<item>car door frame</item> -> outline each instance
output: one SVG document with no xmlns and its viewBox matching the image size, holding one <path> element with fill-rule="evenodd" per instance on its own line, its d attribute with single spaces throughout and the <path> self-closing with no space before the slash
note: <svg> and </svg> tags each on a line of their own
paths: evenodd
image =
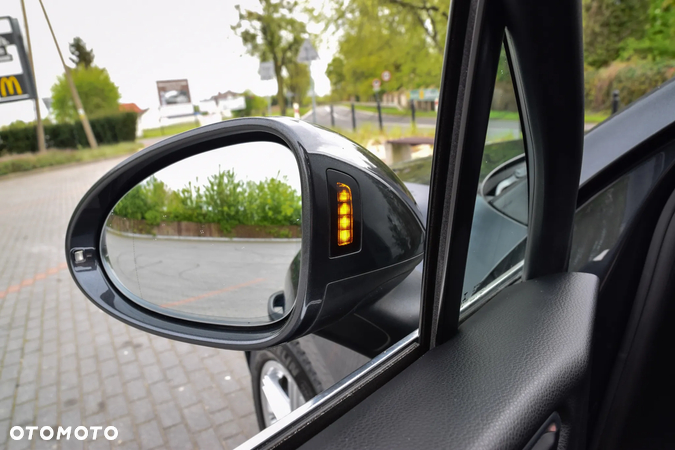
<svg viewBox="0 0 675 450">
<path fill-rule="evenodd" d="M 451 4 L 441 84 L 430 189 L 426 250 L 421 300 L 420 328 L 340 382 L 244 443 L 240 448 L 297 448 L 389 381 L 429 350 L 454 337 L 460 322 L 460 302 L 477 186 L 500 50 L 505 35 L 512 67 L 527 155 L 529 190 L 529 217 L 528 238 L 523 274 L 525 280 L 567 270 L 583 145 L 583 68 L 580 6 L 573 2 L 549 5 L 508 0 L 453 0 Z"/>
</svg>

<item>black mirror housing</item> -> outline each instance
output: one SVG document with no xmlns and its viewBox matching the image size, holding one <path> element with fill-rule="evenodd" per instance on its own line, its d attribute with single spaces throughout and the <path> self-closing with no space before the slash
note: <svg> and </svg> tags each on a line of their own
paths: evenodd
<svg viewBox="0 0 675 450">
<path fill-rule="evenodd" d="M 350 314 L 359 306 L 379 299 L 406 277 L 423 258 L 424 242 L 424 220 L 407 188 L 386 165 L 359 145 L 331 131 L 290 118 L 245 118 L 231 120 L 193 130 L 162 141 L 130 157 L 101 178 L 85 195 L 73 213 L 66 235 L 66 254 L 71 274 L 79 287 L 93 303 L 117 319 L 148 332 L 191 343 L 238 350 L 253 350 L 277 345 L 316 331 Z M 289 268 L 284 294 L 288 303 L 294 299 L 292 310 L 282 320 L 262 326 L 229 326 L 204 323 L 167 316 L 145 308 L 126 297 L 111 280 L 103 265 L 100 244 L 106 218 L 117 202 L 136 185 L 163 168 L 188 157 L 216 148 L 251 141 L 268 141 L 283 144 L 292 151 L 298 161 L 302 193 L 302 228 L 301 251 Z M 353 218 L 353 229 L 350 243 L 339 242 L 338 227 L 339 188 L 349 187 Z M 271 312 L 275 301 L 270 297 Z"/>
</svg>

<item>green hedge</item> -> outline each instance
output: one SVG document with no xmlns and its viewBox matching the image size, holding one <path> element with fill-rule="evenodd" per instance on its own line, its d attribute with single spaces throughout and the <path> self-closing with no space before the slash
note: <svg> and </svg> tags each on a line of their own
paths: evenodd
<svg viewBox="0 0 675 450">
<path fill-rule="evenodd" d="M 218 223 L 225 234 L 238 225 L 279 226 L 294 225 L 299 226 L 301 214 L 301 195 L 288 184 L 286 177 L 273 178 L 258 182 L 239 180 L 232 170 L 220 171 L 209 177 L 206 184 L 201 185 L 189 183 L 180 190 L 173 190 L 154 176 L 130 190 L 116 205 L 113 211 L 114 215 L 124 218 L 145 221 L 148 225 L 155 226 L 163 222 L 171 222 Z"/>
<path fill-rule="evenodd" d="M 90 119 L 90 124 L 98 144 L 110 144 L 128 141 L 134 141 L 136 137 L 137 114 L 133 112 L 125 112 L 117 114 L 99 117 Z M 44 127 L 46 144 L 47 148 L 68 149 L 76 149 L 89 146 L 81 122 L 76 123 L 45 124 Z M 0 130 L 0 154 L 15 154 L 33 152 L 37 152 L 37 144 L 36 129 L 34 125 L 20 127 L 12 126 Z"/>
<path fill-rule="evenodd" d="M 619 90 L 620 105 L 625 106 L 636 100 L 675 76 L 675 60 L 657 62 L 643 61 L 621 62 L 615 62 L 604 68 L 596 70 L 586 70 L 585 75 L 585 101 L 587 110 L 598 111 L 611 110 L 612 91 Z"/>
</svg>

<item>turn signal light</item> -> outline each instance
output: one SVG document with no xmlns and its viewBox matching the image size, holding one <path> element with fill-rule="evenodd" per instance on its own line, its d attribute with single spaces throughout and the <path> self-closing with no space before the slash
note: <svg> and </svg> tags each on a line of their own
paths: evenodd
<svg viewBox="0 0 675 450">
<path fill-rule="evenodd" d="M 345 184 L 339 182 L 337 183 L 338 217 L 338 246 L 342 246 L 347 245 L 353 242 L 353 219 L 352 198 L 351 189 Z"/>
</svg>

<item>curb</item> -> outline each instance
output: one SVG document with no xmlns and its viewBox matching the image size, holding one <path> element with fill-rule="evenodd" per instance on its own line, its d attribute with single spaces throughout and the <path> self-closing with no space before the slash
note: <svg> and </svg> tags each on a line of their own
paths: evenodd
<svg viewBox="0 0 675 450">
<path fill-rule="evenodd" d="M 123 232 L 106 227 L 106 231 L 119 236 L 141 239 L 154 240 L 196 241 L 217 242 L 248 243 L 266 242 L 275 243 L 287 243 L 296 242 L 300 243 L 303 239 L 299 238 L 238 238 L 216 237 L 183 236 L 153 235 L 145 235 L 133 233 Z"/>
</svg>

